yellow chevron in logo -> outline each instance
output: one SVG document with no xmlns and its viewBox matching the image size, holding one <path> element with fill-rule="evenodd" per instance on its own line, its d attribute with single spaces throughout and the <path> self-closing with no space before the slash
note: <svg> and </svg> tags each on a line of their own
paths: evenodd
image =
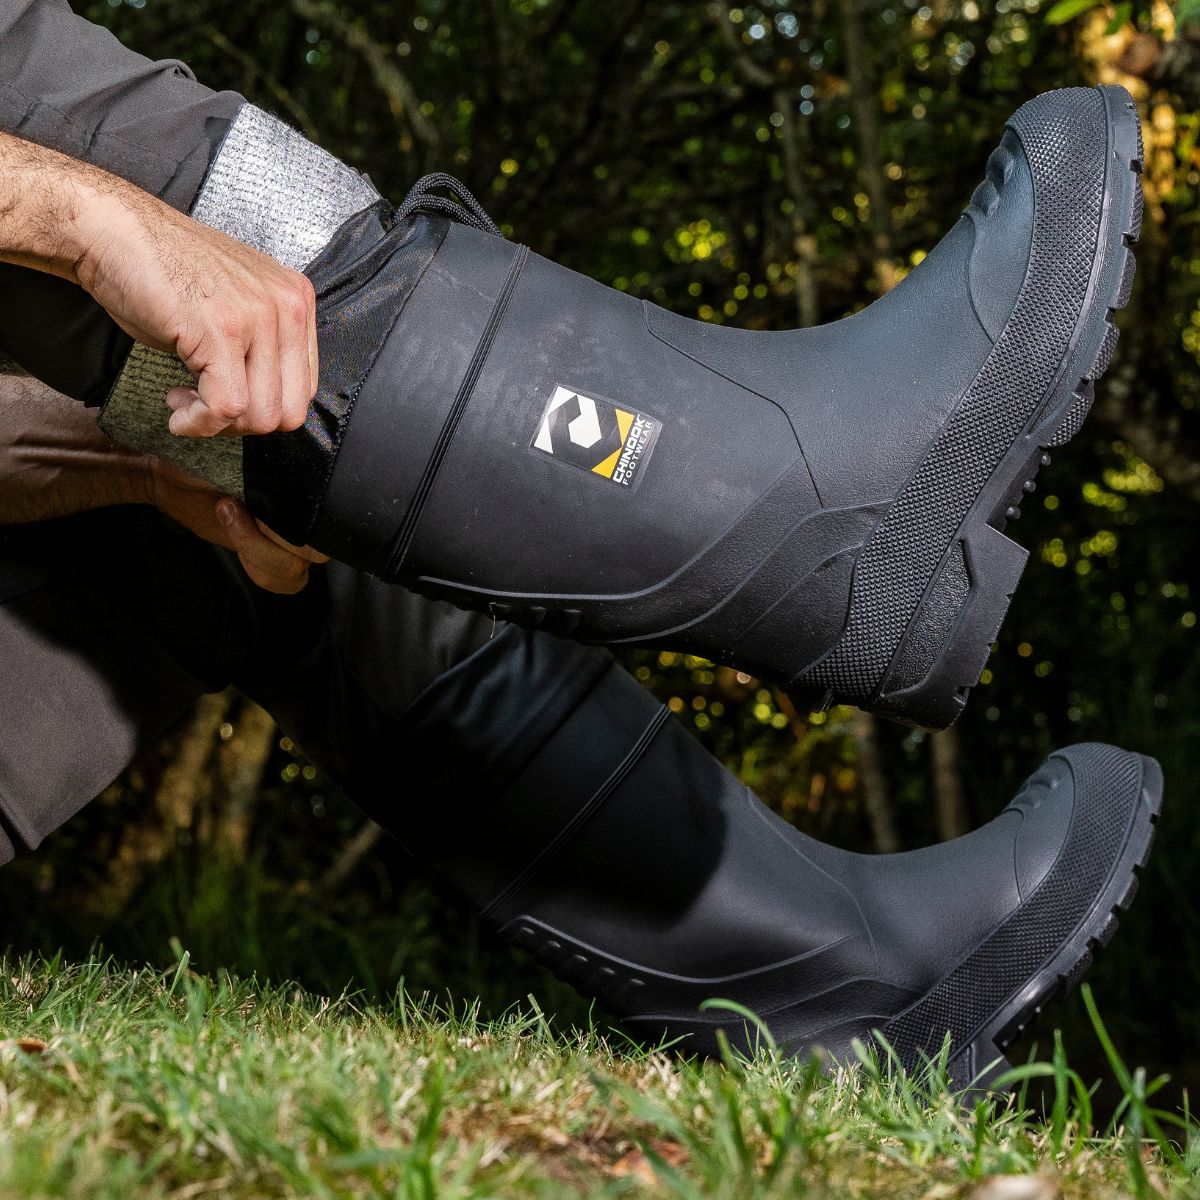
<svg viewBox="0 0 1200 1200">
<path fill-rule="evenodd" d="M 621 441 L 621 445 L 610 455 L 591 469 L 594 472 L 610 480 L 617 465 L 634 419 L 634 414 L 613 406 Z"/>
</svg>

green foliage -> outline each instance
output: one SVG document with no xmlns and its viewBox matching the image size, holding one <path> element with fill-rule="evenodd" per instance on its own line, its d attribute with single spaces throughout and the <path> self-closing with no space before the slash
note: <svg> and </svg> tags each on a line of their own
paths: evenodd
<svg viewBox="0 0 1200 1200">
<path fill-rule="evenodd" d="M 1111 36 L 1124 26 L 1129 23 L 1133 14 L 1133 5 L 1131 0 L 1123 0 L 1123 2 L 1116 5 L 1105 31 L 1106 36 Z"/>
</svg>

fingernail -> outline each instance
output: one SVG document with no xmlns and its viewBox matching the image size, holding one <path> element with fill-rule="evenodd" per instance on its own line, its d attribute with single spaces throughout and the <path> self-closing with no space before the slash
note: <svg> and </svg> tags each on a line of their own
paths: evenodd
<svg viewBox="0 0 1200 1200">
<path fill-rule="evenodd" d="M 236 514 L 233 505 L 230 501 L 224 500 L 218 503 L 216 507 L 217 516 L 222 525 L 228 528 L 234 524 Z"/>
</svg>

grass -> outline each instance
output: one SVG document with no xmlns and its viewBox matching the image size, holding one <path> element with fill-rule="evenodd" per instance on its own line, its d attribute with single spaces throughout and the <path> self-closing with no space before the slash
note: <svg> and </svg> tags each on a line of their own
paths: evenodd
<svg viewBox="0 0 1200 1200">
<path fill-rule="evenodd" d="M 616 1044 L 593 1031 L 564 1038 L 534 1005 L 487 1023 L 470 1011 L 451 1015 L 401 995 L 387 1006 L 323 999 L 294 988 L 195 974 L 184 955 L 169 973 L 125 969 L 95 958 L 77 964 L 33 958 L 7 960 L 0 975 L 0 1197 L 372 1197 L 439 1198 L 533 1196 L 795 1197 L 1048 1200 L 1054 1197 L 1200 1196 L 1200 1154 L 1188 1119 L 1153 1112 L 1154 1082 L 1125 1067 L 1111 1043 L 1104 1047 L 1126 1096 L 1115 1127 L 1093 1130 L 1088 1090 L 1056 1048 L 1049 1061 L 1022 1068 L 1016 1098 L 963 1108 L 938 1085 L 936 1063 L 925 1081 L 891 1077 L 874 1061 L 831 1075 L 766 1051 L 754 1062 L 694 1064 Z M 1035 1116 L 1027 1089 L 1035 1079 L 1046 1084 L 1046 1111 Z M 1029 1176 L 996 1184 L 993 1176 Z"/>
</svg>

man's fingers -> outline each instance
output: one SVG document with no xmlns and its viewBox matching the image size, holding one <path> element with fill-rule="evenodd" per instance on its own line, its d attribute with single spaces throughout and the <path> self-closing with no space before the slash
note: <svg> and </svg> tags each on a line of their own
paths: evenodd
<svg viewBox="0 0 1200 1200">
<path fill-rule="evenodd" d="M 165 397 L 165 403 L 172 413 L 176 412 L 199 400 L 199 394 L 195 388 L 182 386 L 171 389 Z"/>
<path fill-rule="evenodd" d="M 279 429 L 292 431 L 304 424 L 316 387 L 315 381 L 312 377 L 309 341 L 309 327 L 312 323 L 312 311 L 303 292 L 298 290 L 289 310 L 282 311 L 280 321 L 280 351 L 282 386 L 282 411 Z"/>
<path fill-rule="evenodd" d="M 169 419 L 169 431 L 176 436 L 197 438 L 214 436 L 226 427 L 226 422 L 216 416 L 198 396 L 193 400 L 185 401 L 173 411 Z"/>
<path fill-rule="evenodd" d="M 307 583 L 310 562 L 282 544 L 264 535 L 258 525 L 243 506 L 226 498 L 217 505 L 218 516 L 243 566 L 251 580 L 264 589 L 283 594 L 291 594 L 301 591 Z"/>
<path fill-rule="evenodd" d="M 309 362 L 309 375 L 312 394 L 314 397 L 319 386 L 319 354 L 315 315 L 315 294 L 313 295 L 314 319 L 309 323 L 307 331 L 307 350 Z"/>
<path fill-rule="evenodd" d="M 269 568 L 264 568 L 256 560 L 239 553 L 239 560 L 247 575 L 255 585 L 263 589 L 277 594 L 290 595 L 299 593 L 307 586 L 308 578 L 307 566 L 300 576 L 278 574 Z"/>
<path fill-rule="evenodd" d="M 319 360 L 316 332 L 316 299 L 311 280 L 257 250 L 181 214 L 137 189 L 117 184 L 81 207 L 80 221 L 88 226 L 89 251 L 73 268 L 75 277 L 129 335 L 158 349 L 175 351 L 196 377 L 196 389 L 172 391 L 170 427 L 175 434 L 194 437 L 213 436 L 227 430 L 245 435 L 295 429 L 303 425 L 318 384 Z"/>
<path fill-rule="evenodd" d="M 330 561 L 329 556 L 307 546 L 299 547 L 285 540 L 262 522 L 258 520 L 257 524 L 262 534 L 273 541 L 278 545 L 314 564 L 322 564 Z"/>
<path fill-rule="evenodd" d="M 249 402 L 244 412 L 233 423 L 233 429 L 242 434 L 265 434 L 279 428 L 283 410 L 283 382 L 281 369 L 279 331 L 274 313 L 263 314 L 251 340 L 245 361 L 245 367 L 249 393 Z"/>
<path fill-rule="evenodd" d="M 226 357 L 218 362 L 202 366 L 198 374 L 193 398 L 173 412 L 169 424 L 172 433 L 181 436 L 202 437 L 213 436 L 240 419 L 247 410 L 249 393 L 244 353 L 237 344 L 231 342 L 225 346 Z M 175 389 L 174 392 L 187 394 L 190 389 Z"/>
<path fill-rule="evenodd" d="M 166 406 L 174 413 L 180 411 L 199 401 L 199 394 L 194 387 L 179 387 L 170 390 L 165 397 Z M 243 435 L 232 425 L 227 425 L 212 436 L 221 437 L 239 437 Z M 172 432 L 177 432 L 172 425 Z"/>
</svg>

